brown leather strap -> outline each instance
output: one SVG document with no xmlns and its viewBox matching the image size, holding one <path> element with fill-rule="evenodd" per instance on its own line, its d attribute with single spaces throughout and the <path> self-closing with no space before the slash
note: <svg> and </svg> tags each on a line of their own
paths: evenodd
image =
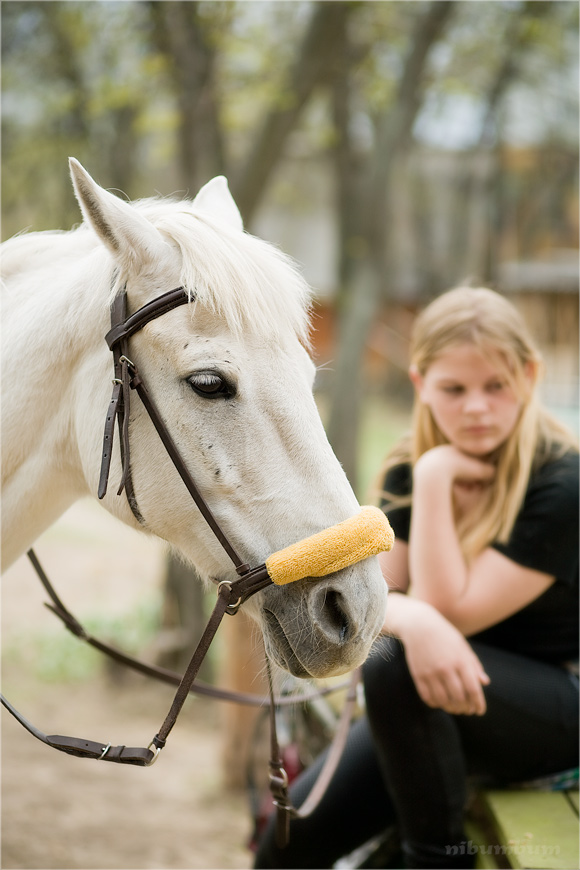
<svg viewBox="0 0 580 870">
<path fill-rule="evenodd" d="M 106 419 L 103 441 L 102 458 L 100 476 L 98 490 L 98 496 L 101 500 L 106 494 L 111 461 L 114 436 L 114 430 L 117 417 L 119 410 L 119 404 L 122 399 L 122 383 L 118 382 L 114 382 L 113 391 Z"/>
<path fill-rule="evenodd" d="M 168 735 L 173 727 L 223 617 L 228 610 L 235 613 L 239 603 L 239 597 L 235 587 L 237 580 L 230 583 L 219 585 L 218 592 L 218 599 L 204 633 L 193 654 L 187 669 L 179 684 L 173 703 L 161 727 L 148 748 L 133 748 L 127 751 L 125 746 L 110 747 L 80 738 L 55 736 L 49 737 L 27 721 L 4 697 L 0 696 L 1 702 L 18 721 L 35 737 L 55 749 L 79 756 L 127 764 L 152 764 L 165 744 Z M 84 633 L 81 627 L 74 618 L 65 620 L 68 627 L 77 633 L 77 627 Z M 68 613 L 56 595 L 55 612 L 61 611 Z"/>
<path fill-rule="evenodd" d="M 153 742 L 157 748 L 161 749 L 165 746 L 167 738 L 174 725 L 186 699 L 200 667 L 225 613 L 229 602 L 229 590 L 224 591 L 224 587 L 220 587 L 218 594 L 218 599 L 195 652 L 186 670 L 176 693 L 169 711 L 160 729 L 153 739 Z"/>
<path fill-rule="evenodd" d="M 113 445 L 115 421 L 118 422 L 122 471 L 122 476 L 117 492 L 118 496 L 125 490 L 129 505 L 139 524 L 144 525 L 144 519 L 138 507 L 133 484 L 130 461 L 129 434 L 130 404 L 130 381 L 127 338 L 122 336 L 112 349 L 114 367 L 113 392 L 105 423 L 98 493 L 99 500 L 103 498 L 107 489 Z M 115 298 L 111 307 L 111 324 L 123 324 L 126 320 L 127 298 L 125 288 Z"/>
<path fill-rule="evenodd" d="M 141 747 L 127 747 L 123 745 L 113 746 L 109 744 L 104 746 L 100 743 L 67 736 L 50 735 L 45 739 L 48 745 L 60 751 L 79 757 L 140 766 L 150 766 L 157 754 L 150 749 Z"/>
<path fill-rule="evenodd" d="M 190 301 L 190 296 L 182 286 L 166 293 L 146 304 L 129 317 L 117 318 L 112 323 L 111 328 L 104 338 L 111 350 L 122 340 L 126 340 L 141 329 L 148 323 L 175 308 Z M 126 294 L 124 290 L 117 296 Z"/>
<path fill-rule="evenodd" d="M 148 766 L 153 763 L 159 753 L 148 748 L 117 746 L 77 738 L 58 735 L 47 735 L 31 724 L 12 706 L 4 696 L 0 695 L 0 702 L 26 730 L 39 740 L 54 749 L 79 757 L 112 761 L 118 763 L 142 766 Z"/>
<path fill-rule="evenodd" d="M 308 796 L 299 809 L 292 805 L 288 791 L 288 777 L 283 765 L 278 744 L 271 669 L 267 657 L 266 664 L 271 701 L 270 712 L 270 744 L 269 778 L 270 788 L 276 810 L 276 842 L 279 848 L 284 848 L 289 840 L 289 827 L 291 818 L 306 818 L 315 810 L 326 791 L 336 771 L 346 743 L 357 700 L 357 688 L 360 682 L 361 672 L 359 668 L 352 672 L 346 699 L 335 734 L 322 769 Z"/>
</svg>

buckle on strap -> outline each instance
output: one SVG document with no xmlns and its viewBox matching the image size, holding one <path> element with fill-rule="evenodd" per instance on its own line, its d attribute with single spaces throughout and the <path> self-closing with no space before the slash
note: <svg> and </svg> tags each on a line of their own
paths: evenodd
<svg viewBox="0 0 580 870">
<path fill-rule="evenodd" d="M 228 603 L 227 607 L 225 612 L 229 615 L 235 615 L 239 607 L 242 602 L 243 597 L 244 596 L 240 595 L 235 603 Z M 220 596 L 222 588 L 228 588 L 230 596 L 231 598 L 232 588 L 232 581 L 224 580 L 219 582 L 217 589 L 218 596 Z"/>
<path fill-rule="evenodd" d="M 146 766 L 150 767 L 156 762 L 159 756 L 162 747 L 156 746 L 154 741 L 151 741 L 147 748 L 148 751 L 154 753 L 152 759 L 148 762 Z"/>
<path fill-rule="evenodd" d="M 142 766 L 150 766 L 157 758 L 159 750 L 155 754 L 150 748 L 136 747 L 128 747 L 124 745 L 112 746 L 109 742 L 105 745 L 101 742 L 90 741 L 77 738 L 59 735 L 48 735 L 45 742 L 52 747 L 58 750 L 74 756 L 131 765 Z"/>
<path fill-rule="evenodd" d="M 287 797 L 286 792 L 289 782 L 287 773 L 281 762 L 275 762 L 269 761 L 269 777 L 270 789 L 275 800 L 284 801 Z"/>
</svg>

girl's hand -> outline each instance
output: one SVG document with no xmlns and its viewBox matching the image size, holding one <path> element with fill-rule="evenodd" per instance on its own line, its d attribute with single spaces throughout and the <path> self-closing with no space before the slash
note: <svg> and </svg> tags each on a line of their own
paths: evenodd
<svg viewBox="0 0 580 870">
<path fill-rule="evenodd" d="M 458 483 L 465 485 L 488 485 L 495 476 L 495 467 L 490 463 L 469 455 L 450 444 L 438 446 L 427 451 L 419 458 L 414 467 L 413 474 L 415 480 L 445 482 L 450 485 Z"/>
<path fill-rule="evenodd" d="M 399 623 L 398 634 L 404 646 L 409 669 L 419 695 L 428 706 L 442 709 L 452 714 L 483 715 L 487 709 L 482 687 L 489 684 L 489 679 L 476 655 L 461 633 L 434 608 L 425 602 L 413 598 L 404 602 L 405 616 Z"/>
<path fill-rule="evenodd" d="M 492 464 L 466 454 L 450 444 L 433 448 L 421 456 L 414 468 L 414 481 L 421 486 L 451 488 L 456 518 L 464 516 L 478 504 L 495 476 L 495 468 Z"/>
</svg>

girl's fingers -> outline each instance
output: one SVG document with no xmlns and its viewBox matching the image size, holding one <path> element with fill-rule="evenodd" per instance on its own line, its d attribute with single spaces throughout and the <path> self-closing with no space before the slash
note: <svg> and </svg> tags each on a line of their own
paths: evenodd
<svg viewBox="0 0 580 870">
<path fill-rule="evenodd" d="M 439 708 L 455 715 L 483 715 L 486 711 L 486 703 L 481 684 L 489 684 L 489 678 L 480 668 L 475 671 L 468 669 L 461 669 L 456 671 L 452 671 L 419 680 L 417 684 L 417 690 L 424 703 L 433 708 Z M 485 682 L 480 678 L 485 676 Z"/>
<path fill-rule="evenodd" d="M 470 712 L 476 715 L 483 715 L 486 711 L 486 705 L 485 696 L 482 687 L 482 675 L 486 678 L 485 684 L 489 684 L 489 679 L 482 670 L 478 660 L 476 660 L 476 667 L 473 669 L 464 669 L 462 676 L 463 685 L 464 685 L 470 708 Z"/>
<path fill-rule="evenodd" d="M 438 680 L 432 679 L 420 679 L 417 685 L 418 693 L 424 703 L 433 708 L 443 708 L 447 700 L 447 695 L 443 686 Z"/>
</svg>

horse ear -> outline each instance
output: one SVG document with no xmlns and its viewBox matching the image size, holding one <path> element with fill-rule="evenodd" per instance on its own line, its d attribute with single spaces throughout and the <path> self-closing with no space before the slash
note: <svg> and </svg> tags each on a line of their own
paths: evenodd
<svg viewBox="0 0 580 870">
<path fill-rule="evenodd" d="M 168 250 L 168 244 L 156 228 L 132 206 L 100 187 L 76 159 L 69 158 L 70 171 L 76 196 L 85 218 L 118 261 L 124 263 L 149 262 Z"/>
<path fill-rule="evenodd" d="M 193 201 L 195 207 L 211 216 L 216 218 L 230 227 L 239 231 L 243 231 L 243 221 L 238 208 L 229 189 L 227 179 L 223 176 L 217 176 L 205 184 L 200 190 Z"/>
</svg>

